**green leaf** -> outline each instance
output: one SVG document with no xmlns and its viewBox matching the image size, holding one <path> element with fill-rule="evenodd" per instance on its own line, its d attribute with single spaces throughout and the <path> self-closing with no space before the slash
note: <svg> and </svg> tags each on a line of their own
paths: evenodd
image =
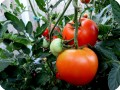
<svg viewBox="0 0 120 90">
<path fill-rule="evenodd" d="M 46 11 L 45 5 L 46 7 L 46 5 L 44 0 L 35 0 L 40 10 L 44 11 L 45 13 Z"/>
<path fill-rule="evenodd" d="M 20 0 L 16 0 L 14 1 L 18 4 L 17 5 L 21 7 L 22 10 L 24 8 L 23 4 L 18 1 Z"/>
<path fill-rule="evenodd" d="M 53 9 L 57 7 L 63 0 L 58 0 L 52 8 Z"/>
<path fill-rule="evenodd" d="M 38 38 L 33 46 L 33 52 L 35 49 L 35 52 L 40 49 L 41 49 L 42 51 L 41 46 L 42 48 L 43 38 Z M 37 53 L 39 53 L 38 51 Z"/>
<path fill-rule="evenodd" d="M 12 25 L 13 25 L 15 29 L 16 29 L 20 32 L 23 32 L 21 31 L 25 30 L 25 26 L 22 20 L 20 20 L 15 16 L 12 14 L 8 12 L 4 13 L 4 14 L 8 21 L 9 20 L 10 20 Z"/>
<path fill-rule="evenodd" d="M 35 37 L 37 37 L 41 36 L 43 32 L 44 32 L 48 25 L 46 22 L 45 24 L 43 24 L 40 28 L 39 26 L 36 30 L 36 34 Z"/>
<path fill-rule="evenodd" d="M 109 48 L 111 47 L 108 46 L 107 48 L 106 45 L 105 43 L 104 45 L 105 41 L 101 42 L 100 42 L 96 44 L 95 48 L 97 51 L 97 53 L 99 53 L 101 57 L 107 60 L 108 61 L 113 60 L 114 62 L 114 60 L 118 61 L 117 57 L 114 52 L 110 49 Z M 111 41 L 111 43 L 112 43 L 112 42 Z M 113 43 L 113 45 L 114 45 L 114 44 Z"/>
<path fill-rule="evenodd" d="M 7 30 L 7 29 L 9 22 L 5 22 L 4 24 L 0 26 L 0 37 L 1 39 L 3 35 Z"/>
<path fill-rule="evenodd" d="M 23 45 L 21 49 L 22 49 L 25 54 L 29 54 L 30 53 L 30 49 Z"/>
<path fill-rule="evenodd" d="M 47 18 L 40 13 L 39 12 L 37 13 L 38 15 L 41 19 L 42 20 L 47 23 L 48 22 Z"/>
<path fill-rule="evenodd" d="M 112 18 L 112 16 L 110 14 L 108 17 L 108 13 L 110 13 L 111 9 L 111 5 L 110 4 L 108 5 L 101 10 L 100 13 L 96 14 L 94 14 L 96 15 L 91 18 L 95 21 L 95 22 L 99 24 L 99 23 L 103 24 L 107 24 Z"/>
<path fill-rule="evenodd" d="M 120 40 L 115 40 L 114 43 L 115 43 L 113 49 L 113 50 L 117 56 L 120 56 Z"/>
<path fill-rule="evenodd" d="M 23 37 L 17 36 L 19 35 L 9 34 L 4 34 L 3 37 L 3 39 L 8 39 L 18 43 L 20 43 L 26 46 L 30 44 L 31 44 L 30 40 L 27 39 Z"/>
<path fill-rule="evenodd" d="M 113 67 L 109 73 L 108 78 L 108 85 L 110 90 L 115 90 L 117 87 L 118 89 L 118 87 L 120 84 L 120 63 L 119 65 L 120 61 L 119 63 L 115 63 L 114 62 Z"/>
<path fill-rule="evenodd" d="M 45 85 L 50 79 L 50 77 L 47 73 L 43 72 L 39 74 L 38 74 L 36 78 L 37 80 L 37 84 L 41 85 Z M 39 75 L 39 76 L 38 77 L 38 75 Z"/>
<path fill-rule="evenodd" d="M 0 58 L 4 59 L 11 58 L 15 55 L 14 54 L 5 50 L 4 50 L 0 48 Z"/>
<path fill-rule="evenodd" d="M 105 35 L 111 30 L 111 26 L 110 25 L 106 25 L 100 24 L 98 25 L 99 31 L 99 35 Z"/>
<path fill-rule="evenodd" d="M 31 22 L 29 21 L 26 26 L 26 32 L 30 34 L 31 36 L 33 29 L 33 27 Z"/>
<path fill-rule="evenodd" d="M 2 71 L 8 66 L 12 63 L 12 60 L 8 59 L 3 59 L 1 60 L 0 58 L 0 73 Z"/>
<path fill-rule="evenodd" d="M 119 38 L 120 36 L 120 28 L 116 28 L 118 29 L 113 29 L 112 31 L 113 37 Z"/>
<path fill-rule="evenodd" d="M 13 60 L 14 54 L 0 48 L 0 72 L 4 70 L 6 67 L 12 63 L 14 59 Z"/>
<path fill-rule="evenodd" d="M 63 26 L 65 26 L 70 20 L 71 19 L 67 16 L 64 16 L 63 21 Z"/>
<path fill-rule="evenodd" d="M 112 7 L 112 11 L 115 19 L 120 25 L 120 7 L 119 3 L 115 0 L 110 0 L 111 5 Z"/>
</svg>

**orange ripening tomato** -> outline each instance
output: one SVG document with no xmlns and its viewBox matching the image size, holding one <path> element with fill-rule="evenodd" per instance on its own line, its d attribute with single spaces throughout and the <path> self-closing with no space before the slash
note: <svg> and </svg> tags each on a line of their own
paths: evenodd
<svg viewBox="0 0 120 90">
<path fill-rule="evenodd" d="M 56 67 L 59 74 L 59 79 L 63 80 L 71 84 L 78 86 L 87 84 L 91 81 L 92 81 L 96 74 L 98 67 L 98 60 L 97 55 L 90 49 L 85 47 L 82 49 L 70 49 L 66 50 L 60 54 L 59 55 L 56 62 Z"/>
<path fill-rule="evenodd" d="M 82 3 L 86 3 L 86 4 L 90 2 L 90 0 L 81 0 Z"/>
<path fill-rule="evenodd" d="M 89 45 L 94 46 L 96 43 L 98 36 L 98 28 L 95 22 L 94 21 L 87 18 L 81 18 L 80 23 L 81 21 L 81 26 L 78 27 L 78 35 L 77 39 L 78 41 L 78 45 L 81 46 L 91 44 Z M 68 23 L 67 23 L 62 32 L 63 39 L 66 40 L 70 40 L 74 38 L 74 34 L 75 30 L 74 26 L 74 22 L 70 22 Z M 72 44 L 75 42 L 73 41 L 72 41 L 68 44 Z"/>
</svg>

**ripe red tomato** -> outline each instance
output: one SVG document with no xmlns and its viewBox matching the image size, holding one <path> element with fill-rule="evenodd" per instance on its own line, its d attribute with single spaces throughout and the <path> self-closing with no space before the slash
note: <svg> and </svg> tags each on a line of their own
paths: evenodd
<svg viewBox="0 0 120 90">
<path fill-rule="evenodd" d="M 42 35 L 46 37 L 49 35 L 49 31 L 47 27 L 46 29 L 43 33 Z"/>
<path fill-rule="evenodd" d="M 57 26 L 56 26 L 53 32 L 53 33 L 53 37 L 52 38 L 54 39 L 58 37 L 55 35 L 54 34 L 55 33 L 57 32 L 58 34 L 60 32 L 60 28 Z M 49 39 L 49 29 L 47 27 L 46 29 L 43 33 L 42 35 L 48 39 Z M 51 27 L 52 29 L 54 26 L 54 24 L 52 24 Z"/>
<path fill-rule="evenodd" d="M 82 3 L 86 3 L 86 4 L 90 2 L 90 0 L 81 0 Z"/>
<path fill-rule="evenodd" d="M 57 71 L 56 73 L 56 78 L 59 79 L 60 79 L 59 73 Z"/>
<path fill-rule="evenodd" d="M 77 86 L 82 85 L 88 84 L 91 80 L 92 81 L 96 74 L 98 67 L 98 59 L 96 54 L 90 49 L 86 47 L 82 48 L 84 49 L 70 49 L 66 50 L 60 54 L 59 55 L 56 62 L 56 67 L 59 74 L 59 77 L 60 79 L 65 81 L 69 83 Z"/>
<path fill-rule="evenodd" d="M 57 36 L 53 36 L 53 38 L 52 36 L 53 40 L 59 37 Z"/>
<path fill-rule="evenodd" d="M 93 46 L 94 46 L 97 40 L 98 34 L 98 28 L 95 22 L 87 18 L 81 18 L 80 23 L 81 21 L 81 26 L 78 27 L 78 38 L 77 36 L 78 41 L 78 45 L 81 46 L 89 44 Z M 66 40 L 70 40 L 74 38 L 74 33 L 75 29 L 73 25 L 75 24 L 72 22 L 68 22 L 70 23 L 67 23 L 62 32 L 63 39 Z M 73 44 L 74 42 L 75 41 L 71 41 L 70 44 Z"/>
</svg>

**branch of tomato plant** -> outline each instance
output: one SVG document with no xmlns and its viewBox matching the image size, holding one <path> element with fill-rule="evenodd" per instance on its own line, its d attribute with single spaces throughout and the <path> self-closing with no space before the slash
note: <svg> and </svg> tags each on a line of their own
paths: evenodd
<svg viewBox="0 0 120 90">
<path fill-rule="evenodd" d="M 52 33 L 56 26 L 59 22 L 62 17 L 66 11 L 72 0 L 68 0 L 65 7 L 63 11 L 59 16 L 54 26 L 51 30 L 49 34 L 50 40 L 51 43 L 51 37 Z"/>
<path fill-rule="evenodd" d="M 85 4 L 90 13 L 90 19 L 92 19 L 92 8 L 90 7 L 86 4 Z"/>
<path fill-rule="evenodd" d="M 84 12 L 90 8 L 85 8 L 81 13 L 79 19 L 80 20 L 83 14 L 84 13 L 86 13 Z M 81 25 L 80 21 L 79 24 L 80 25 Z"/>
<path fill-rule="evenodd" d="M 35 16 L 36 18 L 37 16 L 37 15 L 32 5 L 31 0 L 29 0 L 30 5 L 33 12 Z M 37 21 L 38 27 L 40 27 L 39 21 Z"/>
<path fill-rule="evenodd" d="M 50 9 L 48 8 L 50 8 L 49 5 L 49 4 L 51 0 L 49 1 L 47 0 L 47 5 L 46 3 L 47 7 L 47 18 L 49 22 L 48 25 L 48 30 L 51 31 L 51 18 L 50 17 L 51 11 L 49 12 Z"/>
<path fill-rule="evenodd" d="M 78 47 L 78 39 L 77 41 L 78 33 L 78 18 L 77 20 L 78 14 L 78 7 L 77 9 L 78 0 L 73 0 L 74 12 L 75 10 L 74 17 L 75 26 L 74 39 L 74 43 L 76 50 Z"/>
<path fill-rule="evenodd" d="M 107 64 L 112 63 L 116 63 L 120 64 L 120 61 L 115 60 L 111 60 L 106 62 Z"/>
<path fill-rule="evenodd" d="M 47 60 L 46 61 L 46 62 L 48 66 L 53 74 L 54 78 L 55 77 L 55 73 L 52 66 L 52 63 Z"/>
</svg>

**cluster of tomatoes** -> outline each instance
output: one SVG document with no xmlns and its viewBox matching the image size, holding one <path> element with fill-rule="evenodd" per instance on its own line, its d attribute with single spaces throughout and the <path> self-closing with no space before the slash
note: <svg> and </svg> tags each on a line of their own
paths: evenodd
<svg viewBox="0 0 120 90">
<path fill-rule="evenodd" d="M 98 28 L 96 24 L 93 20 L 87 18 L 87 15 L 84 15 L 79 21 L 80 25 L 78 27 L 78 35 L 77 39 L 79 48 L 77 49 L 74 48 L 74 47 L 67 49 L 65 49 L 63 45 L 65 40 L 66 41 L 72 40 L 67 44 L 72 45 L 74 45 L 74 39 L 75 26 L 73 21 L 68 22 L 64 27 L 62 31 L 62 39 L 58 38 L 57 38 L 53 40 L 52 41 L 50 45 L 50 51 L 51 51 L 53 55 L 57 56 L 56 65 L 57 71 L 56 76 L 57 78 L 65 81 L 69 83 L 77 86 L 82 85 L 88 84 L 91 80 L 92 81 L 95 76 L 96 73 L 98 68 L 98 60 L 97 56 L 94 51 L 93 51 L 86 46 L 89 45 L 94 46 L 96 43 L 98 36 Z M 43 34 L 43 36 L 47 37 L 49 31 L 47 28 Z M 80 0 L 87 3 L 91 0 Z M 53 31 L 57 30 L 59 32 L 61 31 L 56 29 Z M 80 48 L 81 47 L 83 48 Z"/>
</svg>

